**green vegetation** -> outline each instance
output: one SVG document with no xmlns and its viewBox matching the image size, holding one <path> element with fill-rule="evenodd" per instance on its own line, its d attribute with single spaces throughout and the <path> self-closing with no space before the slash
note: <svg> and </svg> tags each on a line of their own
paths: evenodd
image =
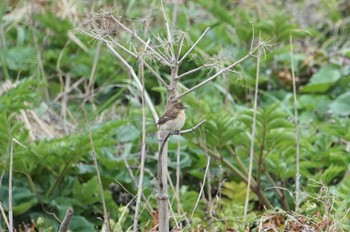
<svg viewBox="0 0 350 232">
<path fill-rule="evenodd" d="M 186 231 L 254 231 L 265 231 L 269 228 L 281 231 L 350 231 L 350 119 L 350 15 L 350 5 L 347 0 L 294 1 L 226 1 L 189 0 L 191 1 L 164 1 L 165 11 L 171 21 L 176 20 L 173 30 L 175 51 L 184 34 L 182 56 L 209 26 L 208 31 L 180 67 L 179 74 L 184 73 L 204 65 L 204 69 L 181 78 L 180 92 L 186 91 L 249 53 L 254 38 L 254 47 L 260 37 L 261 47 L 258 101 L 252 179 L 247 220 L 243 220 L 245 199 L 247 191 L 249 159 L 254 110 L 254 90 L 258 63 L 255 54 L 214 80 L 182 98 L 185 105 L 189 106 L 185 128 L 191 128 L 205 118 L 205 123 L 193 133 L 171 137 L 168 150 L 170 179 L 169 194 L 172 211 L 170 217 L 171 227 L 180 226 Z M 167 45 L 165 24 L 159 1 L 144 0 L 136 1 L 14 1 L 0 2 L 0 201 L 1 207 L 0 230 L 7 230 L 9 200 L 10 156 L 13 158 L 13 182 L 12 197 L 14 225 L 17 231 L 30 226 L 31 231 L 57 231 L 69 206 L 75 212 L 70 227 L 71 231 L 100 231 L 103 224 L 103 210 L 93 156 L 93 149 L 97 156 L 107 210 L 114 231 L 132 231 L 140 163 L 142 123 L 141 93 L 125 67 L 105 45 L 92 36 L 93 32 L 108 35 L 135 53 L 141 53 L 144 46 L 111 19 L 110 14 L 119 19 L 147 42 L 148 38 L 161 52 L 166 53 Z M 142 231 L 149 231 L 158 223 L 154 211 L 157 207 L 157 153 L 156 124 L 148 108 L 146 122 L 147 135 L 145 172 L 139 224 Z M 145 68 L 145 88 L 160 115 L 165 109 L 166 91 L 149 70 Z M 296 212 L 296 130 L 294 110 L 292 63 L 294 67 L 299 124 L 300 158 L 300 208 Z M 145 60 L 168 83 L 170 71 L 148 55 Z M 119 48 L 119 52 L 134 69 L 138 71 L 138 59 Z M 180 154 L 179 198 L 176 197 L 177 154 Z"/>
</svg>

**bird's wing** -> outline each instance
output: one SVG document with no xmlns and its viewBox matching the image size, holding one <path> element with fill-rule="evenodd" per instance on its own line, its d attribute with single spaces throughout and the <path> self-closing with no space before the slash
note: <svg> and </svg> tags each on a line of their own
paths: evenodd
<svg viewBox="0 0 350 232">
<path fill-rule="evenodd" d="M 174 111 L 167 111 L 158 121 L 157 125 L 163 124 L 168 121 L 171 120 L 175 119 L 178 115 L 178 112 Z"/>
</svg>

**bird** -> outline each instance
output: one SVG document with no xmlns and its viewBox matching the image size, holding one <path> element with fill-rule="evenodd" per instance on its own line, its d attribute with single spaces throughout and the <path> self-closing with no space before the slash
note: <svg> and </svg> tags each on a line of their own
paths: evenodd
<svg viewBox="0 0 350 232">
<path fill-rule="evenodd" d="M 158 135 L 159 139 L 161 139 L 165 137 L 168 133 L 174 133 L 180 130 L 184 125 L 186 118 L 185 109 L 188 108 L 184 106 L 183 103 L 179 102 L 175 102 L 175 103 L 170 104 L 168 108 L 163 115 L 158 121 L 157 123 L 158 127 Z"/>
</svg>

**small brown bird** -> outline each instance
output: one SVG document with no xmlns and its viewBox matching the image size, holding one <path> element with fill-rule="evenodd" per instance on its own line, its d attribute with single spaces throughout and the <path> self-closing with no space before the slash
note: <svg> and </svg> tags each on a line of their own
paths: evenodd
<svg viewBox="0 0 350 232">
<path fill-rule="evenodd" d="M 164 114 L 158 121 L 157 125 L 159 126 L 158 135 L 159 138 L 163 138 L 170 132 L 172 133 L 181 130 L 185 122 L 186 117 L 185 110 L 186 108 L 182 103 L 178 102 L 169 106 L 169 107 Z"/>
</svg>

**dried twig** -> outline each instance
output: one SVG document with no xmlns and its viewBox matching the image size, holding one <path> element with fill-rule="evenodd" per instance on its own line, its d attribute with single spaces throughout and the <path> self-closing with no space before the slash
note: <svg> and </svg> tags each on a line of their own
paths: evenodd
<svg viewBox="0 0 350 232">
<path fill-rule="evenodd" d="M 203 183 L 201 187 L 200 192 L 198 196 L 197 200 L 193 209 L 192 210 L 190 218 L 190 222 L 192 220 L 193 216 L 194 213 L 198 205 L 200 198 L 203 193 L 204 188 L 208 171 L 209 170 L 210 162 L 210 156 L 208 156 L 208 159 L 206 168 L 203 179 Z"/>
<path fill-rule="evenodd" d="M 237 61 L 233 63 L 225 68 L 224 68 L 212 76 L 208 78 L 204 81 L 200 83 L 188 90 L 176 97 L 178 98 L 174 99 L 177 100 L 192 92 L 202 86 L 213 80 L 217 77 L 223 73 L 228 71 L 237 65 L 241 63 L 253 55 L 258 48 L 260 48 L 260 45 L 259 45 L 252 50 L 246 55 Z"/>
<path fill-rule="evenodd" d="M 10 144 L 10 159 L 9 176 L 9 180 L 8 195 L 9 193 L 8 201 L 9 209 L 8 207 L 9 230 L 10 231 L 14 231 L 13 222 L 13 213 L 12 196 L 12 188 L 13 170 L 13 151 L 14 143 L 13 139 L 11 139 Z"/>
<path fill-rule="evenodd" d="M 178 62 L 180 65 L 183 61 L 188 55 L 197 45 L 204 36 L 208 31 L 211 28 L 209 27 L 207 28 L 206 29 L 197 40 L 191 47 Z"/>
<path fill-rule="evenodd" d="M 144 57 L 140 56 L 139 63 L 139 72 L 141 76 L 142 88 L 142 137 L 141 154 L 140 173 L 138 187 L 138 191 L 137 195 L 135 212 L 133 230 L 135 232 L 139 231 L 138 230 L 138 222 L 140 206 L 142 193 L 143 180 L 144 174 L 144 170 L 146 154 L 146 114 L 145 97 L 145 93 L 144 72 L 144 67 L 143 58 Z"/>
<path fill-rule="evenodd" d="M 114 49 L 107 43 L 106 44 L 107 48 L 121 61 L 133 78 L 138 88 L 142 91 L 142 85 L 137 76 L 134 70 L 122 56 Z M 154 119 L 157 122 L 159 118 L 159 117 L 149 96 L 146 91 L 145 96 L 145 101 L 150 109 Z"/>
<path fill-rule="evenodd" d="M 73 216 L 73 209 L 70 207 L 69 207 L 66 212 L 66 214 L 59 228 L 59 232 L 67 232 Z"/>
<path fill-rule="evenodd" d="M 256 129 L 256 117 L 257 113 L 258 93 L 259 88 L 260 64 L 261 51 L 260 49 L 258 50 L 257 61 L 256 80 L 255 84 L 254 103 L 253 119 L 251 137 L 251 144 L 250 149 L 249 164 L 248 175 L 247 190 L 244 208 L 244 215 L 243 220 L 245 221 L 247 216 L 249 201 L 249 197 L 251 185 L 252 175 L 253 164 L 254 154 L 254 145 Z M 260 41 L 260 37 L 259 35 L 259 39 Z"/>
<path fill-rule="evenodd" d="M 99 189 L 100 196 L 101 200 L 101 203 L 103 207 L 104 217 L 104 223 L 106 226 L 106 232 L 110 232 L 111 230 L 109 219 L 109 218 L 105 201 L 103 187 L 101 178 L 98 166 L 97 156 L 96 153 L 93 140 L 91 129 L 88 123 L 87 124 L 88 132 L 89 134 L 90 144 L 94 161 L 95 170 L 96 172 Z"/>
<path fill-rule="evenodd" d="M 296 213 L 299 209 L 300 205 L 300 142 L 298 112 L 298 105 L 297 96 L 296 83 L 294 67 L 294 59 L 293 46 L 292 35 L 290 35 L 290 46 L 291 52 L 290 50 L 291 56 L 291 69 L 293 88 L 294 108 L 294 121 L 296 129 L 295 133 L 296 151 L 296 178 L 295 182 L 296 186 L 295 193 L 296 194 L 295 199 L 295 209 Z"/>
<path fill-rule="evenodd" d="M 146 44 L 146 42 L 133 31 L 126 26 L 120 22 L 121 21 L 115 18 L 116 17 L 111 16 L 111 18 L 127 32 L 130 34 L 145 46 Z M 150 49 L 157 60 L 158 60 L 165 65 L 171 67 L 169 66 L 173 66 L 166 58 L 152 47 L 150 47 Z"/>
</svg>

